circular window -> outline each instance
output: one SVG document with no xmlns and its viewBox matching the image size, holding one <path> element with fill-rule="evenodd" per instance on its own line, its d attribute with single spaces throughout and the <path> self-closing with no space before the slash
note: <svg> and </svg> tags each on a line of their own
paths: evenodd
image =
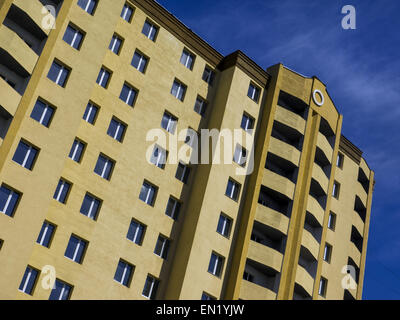
<svg viewBox="0 0 400 320">
<path fill-rule="evenodd" d="M 324 104 L 324 98 L 323 94 L 320 90 L 316 89 L 315 91 L 314 89 L 313 96 L 313 100 L 316 105 L 321 106 Z"/>
</svg>

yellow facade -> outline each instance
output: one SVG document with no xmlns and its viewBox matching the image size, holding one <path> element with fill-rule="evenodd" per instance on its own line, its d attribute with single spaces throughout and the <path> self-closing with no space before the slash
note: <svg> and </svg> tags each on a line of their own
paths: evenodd
<svg viewBox="0 0 400 320">
<path fill-rule="evenodd" d="M 342 117 L 330 97 L 325 85 L 317 77 L 307 78 L 279 64 L 264 70 L 238 50 L 225 58 L 196 35 L 158 4 L 150 0 L 99 0 L 91 15 L 78 5 L 78 0 L 48 1 L 57 8 L 55 29 L 46 29 L 43 25 L 42 1 L 0 0 L 0 118 L 0 185 L 20 195 L 12 214 L 8 214 L 11 196 L 1 196 L 0 212 L 0 299 L 48 299 L 52 291 L 42 285 L 47 276 L 44 266 L 54 266 L 56 278 L 71 286 L 69 299 L 148 299 L 143 292 L 148 274 L 158 280 L 157 299 L 200 299 L 204 293 L 217 299 L 361 299 L 374 177 L 358 148 L 341 135 Z M 187 129 L 241 130 L 242 136 L 254 139 L 248 150 L 254 149 L 254 169 L 247 175 L 237 175 L 238 164 L 191 164 L 187 184 L 176 179 L 177 163 L 166 162 L 164 170 L 148 162 L 145 155 L 151 143 L 145 139 L 151 129 L 159 129 L 165 110 L 178 119 L 175 134 L 164 131 L 168 137 Z M 13 159 L 21 139 L 39 150 L 31 171 Z M 31 118 L 31 114 L 38 98 L 56 109 L 48 127 Z M 80 264 L 64 256 L 72 234 L 88 242 Z M 93 220 L 79 212 L 86 192 L 102 200 L 97 219 Z M 115 161 L 111 177 L 108 181 L 93 172 L 100 153 Z M 54 60 L 63 64 L 69 71 L 65 86 L 59 85 L 47 77 Z M 142 243 L 138 245 L 126 238 L 132 218 L 146 226 Z M 82 44 L 76 49 L 62 39 L 69 24 L 84 32 Z M 127 286 L 114 280 L 119 259 L 134 266 Z M 127 128 L 121 143 L 106 134 L 112 118 L 119 119 Z M 49 248 L 36 243 L 44 221 L 56 226 Z M 150 206 L 138 198 L 145 180 L 157 188 L 154 204 Z M 342 268 L 348 265 L 355 265 L 357 282 L 355 288 L 344 289 Z M 53 198 L 60 178 L 72 184 L 64 204 Z M 172 220 L 165 212 L 170 195 L 181 202 L 178 220 Z M 144 74 L 130 65 L 136 49 L 149 59 Z M 170 240 L 168 256 L 164 259 L 154 253 L 159 234 Z M 119 98 L 124 84 L 128 84 L 138 92 L 132 107 Z M 68 157 L 75 138 L 85 143 L 81 161 L 77 162 Z M 94 124 L 87 123 L 83 118 L 88 101 L 100 107 Z M 30 293 L 23 285 L 27 266 L 39 271 Z M 216 231 L 221 213 L 231 220 L 231 232 L 224 236 Z M 174 80 L 179 80 L 187 89 L 182 102 L 170 93 Z M 224 259 L 218 275 L 208 272 L 212 252 Z M 236 201 L 225 195 L 229 178 L 241 185 Z M 141 32 L 146 20 L 159 29 L 153 41 Z M 106 88 L 96 84 L 101 67 L 112 72 Z M 194 111 L 195 100 L 200 96 L 208 102 L 206 111 L 202 116 Z M 254 120 L 254 131 L 249 133 L 241 129 L 243 113 Z M 185 67 L 180 61 L 183 49 L 195 56 L 192 68 Z M 118 55 L 108 48 L 114 33 L 123 41 Z M 211 86 L 202 79 L 206 66 L 216 74 Z M 131 20 L 126 22 L 120 15 L 125 3 L 133 9 Z M 260 90 L 258 99 L 248 98 L 249 84 Z M 332 249 L 329 262 L 324 260 L 326 242 Z M 328 226 L 331 212 L 335 214 L 335 226 Z M 320 278 L 326 279 L 326 289 L 320 290 Z M 22 15 L 31 28 L 23 29 Z M 172 155 L 172 146 L 167 143 L 163 147 Z M 186 146 L 184 141 L 178 141 L 178 147 Z M 334 185 L 339 195 L 332 196 Z M 337 167 L 338 154 L 343 161 Z"/>
</svg>

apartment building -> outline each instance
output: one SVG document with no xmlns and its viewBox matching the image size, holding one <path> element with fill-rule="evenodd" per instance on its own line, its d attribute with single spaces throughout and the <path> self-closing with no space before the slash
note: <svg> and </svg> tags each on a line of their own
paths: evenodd
<svg viewBox="0 0 400 320">
<path fill-rule="evenodd" d="M 156 2 L 149 0 L 0 0 L 0 299 L 361 299 L 374 179 L 374 174 L 362 156 L 362 152 L 341 134 L 342 118 L 323 82 L 316 77 L 305 77 L 280 64 L 263 69 L 239 50 L 224 57 Z M 220 139 L 219 147 L 231 147 L 230 158 L 219 163 L 194 161 L 202 129 L 238 132 L 240 137 Z M 153 144 L 147 136 L 156 129 L 166 137 Z M 177 148 L 186 152 L 175 154 Z"/>
</svg>

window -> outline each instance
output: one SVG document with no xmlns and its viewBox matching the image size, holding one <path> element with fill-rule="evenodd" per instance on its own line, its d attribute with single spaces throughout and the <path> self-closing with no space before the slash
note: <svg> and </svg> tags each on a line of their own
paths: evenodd
<svg viewBox="0 0 400 320">
<path fill-rule="evenodd" d="M 202 79 L 210 85 L 212 85 L 215 75 L 214 71 L 213 71 L 208 67 L 206 66 L 203 73 L 202 78 Z"/>
<path fill-rule="evenodd" d="M 157 189 L 156 187 L 145 181 L 142 186 L 141 189 L 140 193 L 139 198 L 140 199 L 149 205 L 152 206 L 154 205 Z"/>
<path fill-rule="evenodd" d="M 60 179 L 55 192 L 53 198 L 58 201 L 65 204 L 67 199 L 68 194 L 71 187 L 71 184 L 66 181 L 62 179 Z"/>
<path fill-rule="evenodd" d="M 98 84 L 104 88 L 107 88 L 111 74 L 110 71 L 106 70 L 103 66 L 100 71 L 97 79 L 96 82 Z"/>
<path fill-rule="evenodd" d="M 13 157 L 13 161 L 14 161 L 19 164 L 23 167 L 27 169 L 32 170 L 35 161 L 38 153 L 38 149 L 27 143 L 21 140 L 18 145 Z"/>
<path fill-rule="evenodd" d="M 170 242 L 167 238 L 161 235 L 160 234 L 157 240 L 155 248 L 154 253 L 164 259 L 166 259 L 167 258 Z"/>
<path fill-rule="evenodd" d="M 74 48 L 78 50 L 80 49 L 83 39 L 84 35 L 79 29 L 75 27 L 70 24 L 67 27 L 63 37 L 63 40 Z"/>
<path fill-rule="evenodd" d="M 137 95 L 137 90 L 125 83 L 121 91 L 120 98 L 123 101 L 127 104 L 131 106 L 133 106 Z"/>
<path fill-rule="evenodd" d="M 36 242 L 41 245 L 48 248 L 50 247 L 50 245 L 55 229 L 55 225 L 52 224 L 46 221 L 45 220 L 40 231 L 38 238 Z"/>
<path fill-rule="evenodd" d="M 38 99 L 36 102 L 34 107 L 30 116 L 33 119 L 37 121 L 41 124 L 46 127 L 49 127 L 50 123 L 50 122 L 55 111 L 55 109 L 47 104 Z"/>
<path fill-rule="evenodd" d="M 126 3 L 123 8 L 121 14 L 121 16 L 125 21 L 130 22 L 131 22 L 132 17 L 134 9 L 129 5 Z"/>
<path fill-rule="evenodd" d="M 133 273 L 134 267 L 134 266 L 120 259 L 114 276 L 114 280 L 118 282 L 127 287 L 129 288 Z"/>
<path fill-rule="evenodd" d="M 336 222 L 336 214 L 332 212 L 329 213 L 328 222 L 328 228 L 332 230 L 335 230 Z"/>
<path fill-rule="evenodd" d="M 133 67 L 142 73 L 145 73 L 148 61 L 148 58 L 143 55 L 143 54 L 136 50 L 132 59 L 131 64 Z"/>
<path fill-rule="evenodd" d="M 186 89 L 187 87 L 182 83 L 177 80 L 174 80 L 171 90 L 171 94 L 176 98 L 182 101 L 184 100 L 185 92 L 186 94 Z"/>
<path fill-rule="evenodd" d="M 244 113 L 242 119 L 241 124 L 241 128 L 246 131 L 252 130 L 254 127 L 254 118 L 253 118 L 248 115 Z"/>
<path fill-rule="evenodd" d="M 180 181 L 186 184 L 187 183 L 190 172 L 190 168 L 189 166 L 184 164 L 181 162 L 179 162 L 176 173 L 175 177 Z"/>
<path fill-rule="evenodd" d="M 19 290 L 30 295 L 34 294 L 33 293 L 34 288 L 39 272 L 35 269 L 29 266 L 27 266 L 19 288 Z"/>
<path fill-rule="evenodd" d="M 18 202 L 21 196 L 20 193 L 17 192 L 9 188 L 4 185 L 2 185 L 0 189 L 0 212 L 1 212 L 11 217 L 14 215 Z"/>
<path fill-rule="evenodd" d="M 132 219 L 132 220 L 129 227 L 127 235 L 127 239 L 128 239 L 135 243 L 139 245 L 141 245 L 144 237 L 145 229 L 146 231 L 146 226 L 139 222 Z"/>
<path fill-rule="evenodd" d="M 194 147 L 198 142 L 198 135 L 196 131 L 188 127 L 187 132 L 185 139 L 185 143 L 189 145 L 190 147 Z"/>
<path fill-rule="evenodd" d="M 166 112 L 165 111 L 161 122 L 161 127 L 167 131 L 173 134 L 174 134 L 178 119 L 174 116 Z"/>
<path fill-rule="evenodd" d="M 156 296 L 157 291 L 159 284 L 159 280 L 150 275 L 148 275 L 146 279 L 146 280 L 142 294 L 143 296 L 150 299 L 150 300 L 154 300 Z"/>
<path fill-rule="evenodd" d="M 244 271 L 243 275 L 243 279 L 249 281 L 249 282 L 253 282 L 254 280 L 254 276 L 250 273 L 246 271 Z"/>
<path fill-rule="evenodd" d="M 181 56 L 180 60 L 181 64 L 182 64 L 187 68 L 191 70 L 192 70 L 194 64 L 195 56 L 191 53 L 188 51 L 184 49 Z"/>
<path fill-rule="evenodd" d="M 78 6 L 80 6 L 83 10 L 92 15 L 94 14 L 94 10 L 95 10 L 97 4 L 97 0 L 78 0 Z"/>
<path fill-rule="evenodd" d="M 158 29 L 158 27 L 151 23 L 147 20 L 146 20 L 143 27 L 142 32 L 146 37 L 153 41 L 155 41 L 157 35 Z"/>
<path fill-rule="evenodd" d="M 201 298 L 201 300 L 217 300 L 216 298 L 204 292 L 203 291 Z"/>
<path fill-rule="evenodd" d="M 109 48 L 112 52 L 118 55 L 119 55 L 122 44 L 123 41 L 121 37 L 120 37 L 116 34 L 114 34 L 112 38 L 110 43 Z"/>
<path fill-rule="evenodd" d="M 65 257 L 69 258 L 75 262 L 80 263 L 82 263 L 83 257 L 87 247 L 88 243 L 88 242 L 76 236 L 72 235 L 71 236 L 68 245 L 65 252 Z"/>
<path fill-rule="evenodd" d="M 330 244 L 326 243 L 325 245 L 323 257 L 324 261 L 328 262 L 329 264 L 331 260 L 332 250 L 332 246 Z"/>
<path fill-rule="evenodd" d="M 196 99 L 196 101 L 194 107 L 194 111 L 202 116 L 205 114 L 207 106 L 207 102 L 204 99 L 199 96 Z"/>
<path fill-rule="evenodd" d="M 238 144 L 237 144 L 235 149 L 233 161 L 243 167 L 246 165 L 247 157 L 247 150 Z"/>
<path fill-rule="evenodd" d="M 67 300 L 70 298 L 72 290 L 72 286 L 58 279 L 56 279 L 55 283 L 50 295 L 49 300 Z"/>
<path fill-rule="evenodd" d="M 250 98 L 256 102 L 258 102 L 260 91 L 260 89 L 253 84 L 251 82 L 248 89 L 248 94 L 247 94 L 249 98 Z"/>
<path fill-rule="evenodd" d="M 231 219 L 223 214 L 220 214 L 220 216 L 217 227 L 217 232 L 226 237 L 229 237 L 230 232 L 232 223 L 232 219 Z"/>
<path fill-rule="evenodd" d="M 86 193 L 83 200 L 80 210 L 80 214 L 81 213 L 91 219 L 96 220 L 101 206 L 102 201 L 99 199 L 93 196 L 88 193 Z"/>
<path fill-rule="evenodd" d="M 85 148 L 85 143 L 84 143 L 77 139 L 75 139 L 72 146 L 69 154 L 69 158 L 70 158 L 74 161 L 78 162 L 78 164 L 81 160 L 83 152 Z"/>
<path fill-rule="evenodd" d="M 224 261 L 224 258 L 221 256 L 213 252 L 211 255 L 208 271 L 209 272 L 214 275 L 218 277 L 222 276 L 221 275 Z"/>
<path fill-rule="evenodd" d="M 334 181 L 332 192 L 332 196 L 337 199 L 339 198 L 340 186 L 340 184 L 336 181 Z"/>
<path fill-rule="evenodd" d="M 83 116 L 83 119 L 87 122 L 91 124 L 94 124 L 95 121 L 97 116 L 98 110 L 99 108 L 91 103 L 90 102 L 88 103 Z"/>
<path fill-rule="evenodd" d="M 155 145 L 150 160 L 151 164 L 152 163 L 158 167 L 162 169 L 164 169 L 166 163 L 168 152 L 164 149 L 157 145 Z"/>
<path fill-rule="evenodd" d="M 225 194 L 227 196 L 232 199 L 236 201 L 237 200 L 239 195 L 240 187 L 239 183 L 238 183 L 231 179 L 228 180 L 227 188 Z"/>
<path fill-rule="evenodd" d="M 320 281 L 318 294 L 323 297 L 327 296 L 326 295 L 327 287 L 327 282 L 328 282 L 326 278 L 321 277 Z"/>
<path fill-rule="evenodd" d="M 59 63 L 55 61 L 54 60 L 48 74 L 48 78 L 54 82 L 62 87 L 65 87 L 70 70 L 66 67 Z"/>
<path fill-rule="evenodd" d="M 120 121 L 113 117 L 111 120 L 107 133 L 109 136 L 116 140 L 120 142 L 123 140 L 126 129 L 126 125 L 124 124 Z"/>
<path fill-rule="evenodd" d="M 110 180 L 112 172 L 114 165 L 114 161 L 107 157 L 101 154 L 100 154 L 94 170 L 95 174 L 96 173 L 103 178 L 107 180 Z"/>
<path fill-rule="evenodd" d="M 344 155 L 340 153 L 339 152 L 337 158 L 337 162 L 336 164 L 338 168 L 342 169 L 343 167 L 344 159 Z"/>
<path fill-rule="evenodd" d="M 176 199 L 171 196 L 170 196 L 167 204 L 166 211 L 165 210 L 166 215 L 170 217 L 175 220 L 177 220 L 181 206 L 181 203 Z"/>
</svg>

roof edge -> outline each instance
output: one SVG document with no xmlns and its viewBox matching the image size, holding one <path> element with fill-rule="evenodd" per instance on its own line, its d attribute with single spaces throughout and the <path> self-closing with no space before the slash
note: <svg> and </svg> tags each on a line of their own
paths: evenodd
<svg viewBox="0 0 400 320">
<path fill-rule="evenodd" d="M 343 135 L 342 134 L 340 138 L 339 149 L 342 151 L 353 160 L 358 164 L 360 164 L 363 152 L 357 147 L 349 140 Z"/>
<path fill-rule="evenodd" d="M 239 68 L 253 79 L 258 82 L 258 84 L 265 88 L 270 78 L 269 73 L 261 67 L 255 62 L 240 50 L 238 50 L 223 58 L 218 67 L 219 71 L 223 71 L 233 66 L 237 66 Z"/>
<path fill-rule="evenodd" d="M 187 46 L 193 49 L 209 63 L 214 67 L 218 65 L 224 56 L 220 53 L 204 40 L 185 25 L 176 17 L 165 8 L 157 2 L 153 0 L 129 0 L 133 5 L 138 7 L 145 12 L 151 18 L 155 20 L 159 23 Z"/>
</svg>

